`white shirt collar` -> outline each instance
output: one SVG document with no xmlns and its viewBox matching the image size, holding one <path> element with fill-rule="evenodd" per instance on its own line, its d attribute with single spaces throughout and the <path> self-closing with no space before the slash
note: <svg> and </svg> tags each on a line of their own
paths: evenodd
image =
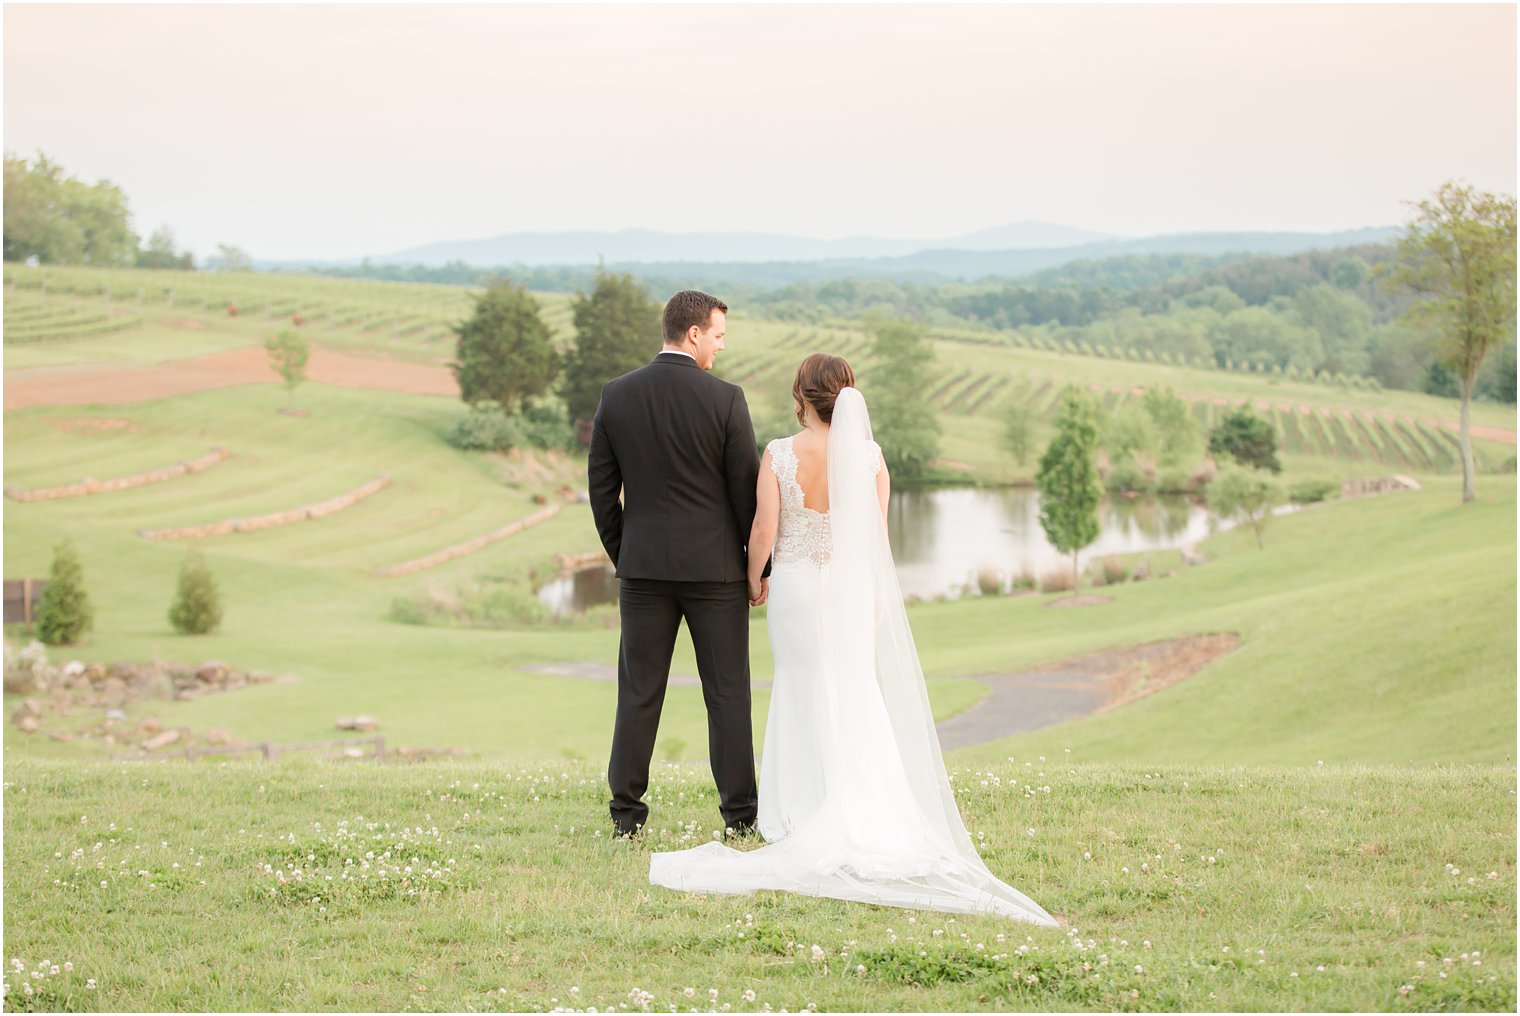
<svg viewBox="0 0 1520 1016">
<path fill-rule="evenodd" d="M 692 359 L 695 363 L 695 356 L 683 350 L 679 350 L 666 348 L 662 348 L 661 353 L 672 353 L 685 356 Z"/>
</svg>

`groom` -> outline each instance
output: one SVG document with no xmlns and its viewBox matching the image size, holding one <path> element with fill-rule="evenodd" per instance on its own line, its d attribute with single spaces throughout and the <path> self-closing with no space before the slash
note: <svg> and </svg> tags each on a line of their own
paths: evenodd
<svg viewBox="0 0 1520 1016">
<path fill-rule="evenodd" d="M 599 536 L 617 571 L 621 620 L 617 710 L 608 772 L 611 816 L 619 835 L 633 835 L 648 819 L 643 799 L 679 623 L 684 617 L 694 646 L 708 716 L 710 760 L 726 827 L 742 834 L 753 829 L 758 805 L 752 737 L 745 546 L 756 510 L 757 449 L 743 390 L 707 374 L 724 343 L 727 305 L 706 293 L 685 290 L 670 298 L 663 315 L 664 348 L 652 362 L 605 384 L 594 419 L 588 461 L 589 497 Z"/>
</svg>

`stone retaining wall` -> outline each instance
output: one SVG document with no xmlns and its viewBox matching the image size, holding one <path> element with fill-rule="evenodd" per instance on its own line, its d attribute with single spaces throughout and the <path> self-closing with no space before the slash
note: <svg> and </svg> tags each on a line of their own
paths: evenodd
<svg viewBox="0 0 1520 1016">
<path fill-rule="evenodd" d="M 237 518 L 195 526 L 139 531 L 143 538 L 159 541 L 225 535 L 238 532 L 250 532 L 306 520 L 321 518 L 343 509 L 385 488 L 390 482 L 389 477 L 381 476 L 348 493 L 315 504 L 250 518 Z"/>
<path fill-rule="evenodd" d="M 88 477 L 75 484 L 47 488 L 25 489 L 5 487 L 5 496 L 18 501 L 40 501 L 74 497 L 124 490 L 204 471 L 229 457 L 226 447 L 219 446 L 211 452 L 203 456 L 158 469 L 114 479 L 98 480 Z"/>
<path fill-rule="evenodd" d="M 498 529 L 423 557 L 375 571 L 374 576 L 384 578 L 400 576 L 436 566 L 478 550 L 490 544 L 515 534 L 554 517 L 564 505 L 554 504 Z"/>
</svg>

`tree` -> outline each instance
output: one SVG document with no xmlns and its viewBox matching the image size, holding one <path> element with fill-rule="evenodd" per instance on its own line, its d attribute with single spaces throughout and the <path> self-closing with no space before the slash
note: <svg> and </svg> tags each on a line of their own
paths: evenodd
<svg viewBox="0 0 1520 1016">
<path fill-rule="evenodd" d="M 168 617 L 174 628 L 182 634 L 204 634 L 212 631 L 219 625 L 222 615 L 219 593 L 214 579 L 202 556 L 196 551 L 187 556 L 180 572 L 176 597 L 169 610 Z"/>
<path fill-rule="evenodd" d="M 1151 422 L 1156 434 L 1158 464 L 1167 467 L 1177 467 L 1198 454 L 1202 443 L 1199 425 L 1191 415 L 1186 404 L 1169 389 L 1147 388 L 1141 400 L 1141 406 Z"/>
<path fill-rule="evenodd" d="M 1040 521 L 1048 540 L 1059 552 L 1072 554 L 1074 589 L 1079 588 L 1078 552 L 1097 538 L 1100 532 L 1098 510 L 1103 491 L 1094 460 L 1100 426 L 1100 407 L 1091 395 L 1073 386 L 1064 389 L 1054 423 L 1055 435 L 1041 458 L 1036 480 L 1040 494 Z"/>
<path fill-rule="evenodd" d="M 939 452 L 940 424 L 927 400 L 924 385 L 925 376 L 934 359 L 921 324 L 910 319 L 874 315 L 867 318 L 866 327 L 873 337 L 870 375 L 872 416 L 874 436 L 882 448 L 883 456 L 896 476 L 907 478 L 923 475 Z"/>
<path fill-rule="evenodd" d="M 1028 461 L 1033 449 L 1035 423 L 1031 407 L 1027 403 L 1015 401 L 1005 408 L 1002 415 L 1001 443 L 1003 448 L 1013 459 L 1019 467 L 1023 467 Z"/>
<path fill-rule="evenodd" d="M 565 358 L 560 388 L 570 420 L 576 424 L 593 419 L 604 383 L 648 362 L 662 345 L 661 308 L 630 274 L 613 274 L 600 270 L 591 293 L 578 295 L 572 304 L 577 343 Z"/>
<path fill-rule="evenodd" d="M 296 386 L 306 378 L 305 368 L 309 358 L 309 344 L 306 338 L 293 331 L 285 330 L 265 340 L 265 347 L 270 358 L 271 364 L 283 379 L 289 391 L 293 392 Z"/>
<path fill-rule="evenodd" d="M 1262 532 L 1275 506 L 1283 502 L 1283 491 L 1277 482 L 1257 472 L 1234 467 L 1226 467 L 1208 485 L 1207 499 L 1210 507 L 1222 518 L 1232 518 L 1248 524 L 1253 528 L 1259 549 L 1263 548 Z"/>
<path fill-rule="evenodd" d="M 494 401 L 507 415 L 546 392 L 559 370 L 559 357 L 553 345 L 551 332 L 542 319 L 537 301 L 521 286 L 502 280 L 475 297 L 474 315 L 453 329 L 457 337 L 456 361 L 450 364 L 460 386 L 462 398 L 472 406 L 483 401 Z"/>
<path fill-rule="evenodd" d="M 1372 313 L 1366 304 L 1355 296 L 1327 283 L 1320 283 L 1303 289 L 1292 297 L 1292 315 L 1298 323 L 1318 334 L 1324 353 L 1323 361 L 1313 366 L 1326 371 L 1362 374 L 1370 367 L 1369 348 L 1372 336 Z"/>
<path fill-rule="evenodd" d="M 1216 458 L 1227 457 L 1244 466 L 1268 470 L 1275 474 L 1282 470 L 1276 455 L 1277 440 L 1275 430 L 1269 422 L 1257 416 L 1249 406 L 1242 406 L 1225 414 L 1220 423 L 1210 433 L 1207 452 Z"/>
<path fill-rule="evenodd" d="M 236 246 L 222 243 L 217 245 L 217 253 L 206 259 L 207 270 L 228 272 L 235 271 L 252 271 L 252 261 L 250 256 L 246 251 Z"/>
<path fill-rule="evenodd" d="M 1384 272 L 1385 285 L 1411 290 L 1422 296 L 1405 312 L 1408 319 L 1435 324 L 1438 337 L 1435 351 L 1441 363 L 1456 373 L 1460 392 L 1460 442 L 1464 476 L 1462 500 L 1465 504 L 1475 498 L 1475 467 L 1470 424 L 1470 404 L 1484 358 L 1489 350 L 1514 338 L 1516 314 L 1516 197 L 1478 191 L 1450 181 L 1439 188 L 1433 198 L 1414 203 L 1416 214 L 1396 244 L 1396 261 Z"/>
<path fill-rule="evenodd" d="M 124 192 L 105 179 L 92 185 L 65 175 L 61 166 L 40 153 L 34 162 L 7 155 L 4 159 L 4 227 L 3 252 L 5 261 L 24 261 L 34 257 L 41 263 L 113 266 L 132 264 L 137 240 L 130 227 L 130 214 Z"/>
<path fill-rule="evenodd" d="M 48 645 L 73 644 L 93 625 L 93 610 L 83 584 L 82 566 L 71 539 L 65 537 L 55 548 L 47 584 L 38 603 L 36 618 L 38 638 Z"/>
<path fill-rule="evenodd" d="M 171 228 L 166 225 L 160 227 L 152 233 L 146 246 L 136 252 L 135 266 L 142 268 L 194 270 L 194 256 L 187 250 L 182 253 L 176 253 L 176 243 L 174 234 Z"/>
</svg>

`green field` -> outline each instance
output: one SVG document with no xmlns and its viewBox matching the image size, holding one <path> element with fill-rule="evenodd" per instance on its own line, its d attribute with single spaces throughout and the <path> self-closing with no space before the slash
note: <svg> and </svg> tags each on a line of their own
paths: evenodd
<svg viewBox="0 0 1520 1016">
<path fill-rule="evenodd" d="M 1247 532 L 1227 531 L 1201 544 L 1209 563 L 1158 581 L 1103 588 L 1109 604 L 1051 611 L 1048 596 L 976 597 L 909 608 L 938 717 L 973 706 L 986 689 L 973 678 L 1188 634 L 1236 632 L 1240 646 L 1187 681 L 1118 710 L 952 754 L 967 783 L 968 824 L 988 836 L 990 864 L 1071 923 L 1073 932 L 1030 932 L 1038 949 L 1011 959 L 1022 929 L 769 895 L 741 901 L 675 897 L 644 884 L 647 845 L 607 844 L 601 775 L 616 695 L 612 683 L 537 674 L 539 665 L 616 659 L 615 614 L 483 628 L 405 624 L 390 618 L 395 599 L 455 599 L 486 582 L 528 611 L 555 555 L 598 549 L 588 508 L 570 502 L 553 519 L 446 565 L 394 579 L 372 573 L 496 529 L 585 484 L 583 459 L 559 453 L 465 454 L 442 439 L 463 408 L 455 399 L 306 384 L 293 393 L 261 383 L 125 405 L 37 407 L 5 413 L 5 485 L 32 488 L 152 470 L 226 445 L 231 457 L 203 473 L 117 493 L 4 506 L 6 578 L 45 577 L 55 542 L 67 535 L 79 546 L 97 621 L 83 645 L 50 650 L 50 659 L 215 661 L 297 678 L 186 702 L 139 702 L 127 717 L 274 743 L 333 738 L 335 717 L 370 713 L 391 745 L 463 749 L 468 760 L 350 769 L 296 756 L 277 763 L 95 764 L 130 745 L 49 738 L 97 726 L 100 709 L 45 716 L 41 733 L 6 735 L 6 957 L 76 964 L 45 1008 L 497 1009 L 629 1004 L 634 987 L 653 993 L 652 1008 L 716 1008 L 1048 1009 L 1514 1009 L 1515 484 L 1512 443 L 1481 441 L 1477 502 L 1462 506 L 1452 436 L 1429 421 L 1456 419 L 1452 401 L 1027 349 L 973 335 L 939 336 L 928 390 L 945 428 L 943 455 L 979 483 L 1020 476 L 997 448 L 998 412 L 1020 398 L 1048 416 L 1060 384 L 1173 387 L 1206 423 L 1230 401 L 1267 403 L 1284 445 L 1285 480 L 1411 474 L 1423 490 L 1316 506 L 1272 520 L 1261 551 Z M 462 289 L 324 280 L 50 269 L 46 295 L 25 268 L 5 266 L 7 380 L 38 367 L 151 363 L 259 343 L 301 308 L 307 337 L 345 351 L 425 362 L 450 356 L 446 327 L 469 309 Z M 332 846 L 340 822 L 426 830 L 426 860 L 459 864 L 422 896 L 339 894 L 326 912 L 275 886 L 258 865 L 289 866 L 304 849 L 322 873 L 342 872 Z M 821 328 L 750 319 L 736 308 L 720 370 L 745 386 L 760 425 L 783 426 L 792 366 L 815 348 L 844 353 L 869 374 L 866 336 L 849 322 Z M 383 474 L 388 488 L 326 519 L 193 541 L 150 542 L 138 531 L 253 516 L 335 497 Z M 217 634 L 182 637 L 166 621 L 178 569 L 190 542 L 208 558 L 227 609 Z M 704 767 L 661 768 L 653 821 L 672 840 L 717 820 Z M 678 762 L 707 756 L 700 690 L 671 688 L 655 757 Z M 1515 407 L 1477 404 L 1475 423 L 1513 432 Z M 771 674 L 763 615 L 752 623 L 753 674 Z M 561 342 L 572 339 L 568 297 L 543 298 Z M 130 326 L 85 332 L 107 297 Z M 194 849 L 206 875 L 173 874 L 171 854 Z M 170 947 L 193 977 L 157 962 Z M 684 640 L 674 670 L 697 672 Z M 757 740 L 769 697 L 754 692 Z"/>
<path fill-rule="evenodd" d="M 589 1011 L 891 1011 L 1513 1011 L 1515 1006 L 1515 772 L 1494 767 L 1153 767 L 1093 765 L 1077 755 L 1029 756 L 955 774 L 963 811 L 990 867 L 1069 923 L 1049 930 L 986 917 L 951 917 L 772 893 L 730 898 L 677 894 L 647 884 L 648 853 L 708 840 L 717 811 L 704 767 L 656 767 L 651 833 L 643 842 L 609 841 L 603 828 L 601 771 L 579 762 L 522 766 L 448 762 L 386 768 L 281 764 L 87 766 L 9 759 L 5 776 L 6 958 L 27 970 L 7 969 L 8 1009 L 207 1011 Z M 61 970 L 37 982 L 29 1005 L 20 986 L 44 959 Z"/>
</svg>

